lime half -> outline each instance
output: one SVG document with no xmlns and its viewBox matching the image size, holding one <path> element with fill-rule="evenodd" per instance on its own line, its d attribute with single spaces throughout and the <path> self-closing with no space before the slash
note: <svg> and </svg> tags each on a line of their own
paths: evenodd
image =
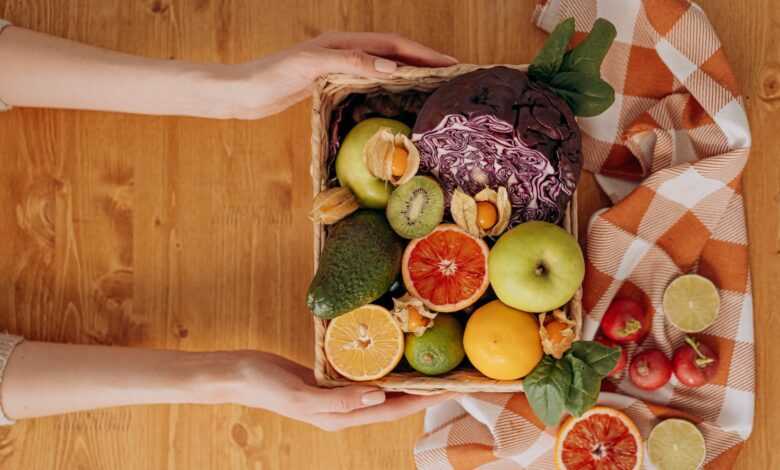
<svg viewBox="0 0 780 470">
<path fill-rule="evenodd" d="M 720 306 L 720 298 L 717 289 L 710 279 L 694 274 L 688 274 L 677 278 L 668 285 L 663 297 L 663 307 L 665 315 L 669 322 L 681 331 L 688 333 L 700 332 L 710 326 L 716 320 Z"/>
<path fill-rule="evenodd" d="M 693 423 L 680 419 L 667 419 L 655 426 L 648 437 L 647 445 L 650 461 L 660 470 L 697 470 L 702 464 L 705 457 L 705 443 L 703 435 Z"/>
</svg>

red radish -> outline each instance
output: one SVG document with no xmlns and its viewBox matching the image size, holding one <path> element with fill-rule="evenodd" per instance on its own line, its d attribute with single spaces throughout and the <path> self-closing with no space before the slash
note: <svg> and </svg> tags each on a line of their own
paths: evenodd
<svg viewBox="0 0 780 470">
<path fill-rule="evenodd" d="M 631 299 L 615 299 L 607 310 L 601 322 L 601 328 L 604 334 L 610 339 L 620 344 L 625 344 L 635 342 L 642 338 L 649 330 L 649 322 L 646 317 L 644 309 L 640 303 Z"/>
<path fill-rule="evenodd" d="M 629 370 L 629 376 L 633 384 L 637 387 L 644 390 L 655 390 L 665 385 L 671 377 L 672 371 L 671 363 L 661 350 L 655 349 L 650 349 L 637 354 L 632 361 Z"/>
<path fill-rule="evenodd" d="M 717 372 L 719 361 L 717 354 L 711 348 L 705 344 L 700 343 L 691 337 L 685 337 L 686 344 L 677 349 L 674 353 L 672 361 L 674 373 L 679 381 L 683 384 L 690 387 L 698 387 L 708 383 Z"/>
<path fill-rule="evenodd" d="M 609 372 L 608 376 L 613 377 L 617 375 L 625 368 L 627 361 L 627 352 L 622 346 L 607 338 L 601 336 L 594 339 L 598 342 L 608 347 L 613 348 L 618 348 L 620 351 L 620 355 L 618 360 L 614 368 Z"/>
</svg>

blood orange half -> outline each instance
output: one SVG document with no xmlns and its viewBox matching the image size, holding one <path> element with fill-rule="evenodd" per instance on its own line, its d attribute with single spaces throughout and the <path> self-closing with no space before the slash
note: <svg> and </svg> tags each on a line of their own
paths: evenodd
<svg viewBox="0 0 780 470">
<path fill-rule="evenodd" d="M 642 467 L 643 455 L 643 446 L 640 433 L 630 418 L 620 411 L 604 406 L 595 406 L 578 418 L 570 417 L 560 426 L 555 447 L 555 463 L 558 470 L 608 469 L 613 470 L 638 470 Z"/>
<path fill-rule="evenodd" d="M 412 240 L 405 250 L 402 263 L 402 270 L 404 283 L 409 293 L 420 299 L 429 309 L 440 312 L 455 312 L 471 305 L 485 292 L 489 283 L 487 258 L 489 250 L 484 241 L 469 234 L 455 225 L 443 224 L 424 237 Z"/>
</svg>

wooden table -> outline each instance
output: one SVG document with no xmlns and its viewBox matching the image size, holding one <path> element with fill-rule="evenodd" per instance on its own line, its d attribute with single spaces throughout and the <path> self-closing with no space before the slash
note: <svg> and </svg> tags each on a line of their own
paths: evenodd
<svg viewBox="0 0 780 470">
<path fill-rule="evenodd" d="M 312 362 L 312 326 L 303 298 L 312 271 L 309 166 L 309 102 L 281 114 L 258 122 L 149 117 L 101 113 L 21 109 L 0 116 L 0 328 L 42 340 L 204 350 L 260 347 L 308 364 Z M 147 56 L 230 62 L 249 60 L 330 30 L 396 31 L 471 63 L 527 63 L 545 37 L 529 23 L 533 1 L 438 1 L 68 0 L 0 0 L 0 16 L 26 27 L 104 47 Z M 411 448 L 421 432 L 422 415 L 389 424 L 331 434 L 265 412 L 236 407 L 158 406 L 104 411 L 23 422 L 0 433 L 0 468 L 19 469 L 217 469 L 234 468 L 337 469 L 412 469 Z M 780 349 L 770 346 L 780 335 L 777 305 L 780 301 L 780 163 L 776 154 L 780 139 L 780 11 L 773 0 L 704 0 L 702 5 L 715 25 L 747 97 L 755 145 L 745 177 L 756 311 L 759 392 L 754 432 L 739 460 L 738 469 L 780 468 L 780 456 L 772 446 L 780 432 L 780 412 L 771 397 L 780 396 L 780 375 L 772 374 Z M 580 188 L 581 217 L 586 218 L 605 202 L 587 174 Z"/>
</svg>

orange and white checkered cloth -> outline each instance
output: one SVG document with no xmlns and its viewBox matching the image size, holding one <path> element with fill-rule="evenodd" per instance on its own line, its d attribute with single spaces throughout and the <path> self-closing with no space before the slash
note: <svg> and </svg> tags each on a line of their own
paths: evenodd
<svg viewBox="0 0 780 470">
<path fill-rule="evenodd" d="M 575 17 L 577 25 L 576 41 L 581 40 L 598 16 L 610 20 L 617 27 L 617 38 L 602 67 L 602 75 L 616 90 L 615 104 L 601 116 L 578 120 L 583 131 L 585 167 L 593 172 L 615 205 L 593 216 L 587 231 L 587 266 L 583 303 L 587 313 L 582 336 L 593 339 L 606 308 L 617 295 L 641 300 L 653 318 L 651 334 L 638 346 L 630 348 L 629 354 L 648 348 L 661 348 L 669 357 L 685 336 L 666 322 L 662 310 L 662 295 L 669 282 L 682 273 L 697 272 L 712 280 L 719 288 L 722 304 L 717 322 L 697 337 L 715 349 L 720 356 L 720 369 L 712 382 L 699 388 L 684 388 L 674 379 L 659 391 L 645 392 L 634 388 L 626 376 L 605 383 L 600 402 L 625 410 L 635 421 L 645 439 L 654 425 L 665 417 L 682 416 L 697 422 L 707 444 L 706 469 L 729 468 L 752 429 L 755 385 L 753 314 L 741 177 L 749 153 L 750 133 L 742 98 L 718 38 L 701 8 L 684 0 L 550 0 L 538 6 L 534 20 L 543 30 L 551 31 L 562 18 Z M 420 469 L 554 469 L 552 449 L 557 428 L 547 428 L 533 415 L 524 394 L 474 394 L 431 409 L 426 417 L 426 434 L 417 444 L 414 457 Z M 653 468 L 646 457 L 645 468 Z"/>
</svg>

